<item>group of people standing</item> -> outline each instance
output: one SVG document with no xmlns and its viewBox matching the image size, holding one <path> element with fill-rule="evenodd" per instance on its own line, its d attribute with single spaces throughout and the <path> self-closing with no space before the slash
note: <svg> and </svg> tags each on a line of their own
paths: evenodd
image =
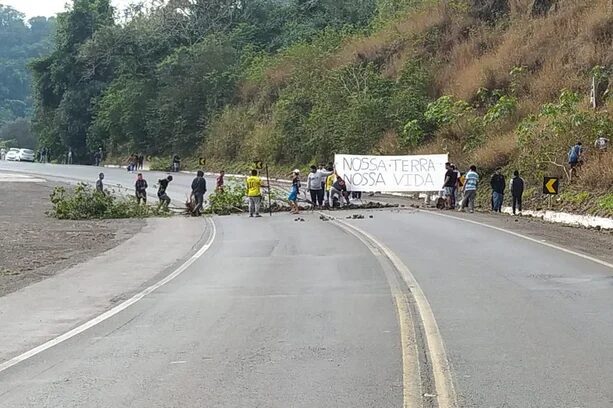
<svg viewBox="0 0 613 408">
<path fill-rule="evenodd" d="M 464 175 L 458 170 L 456 166 L 450 163 L 446 163 L 446 170 L 445 179 L 443 187 L 443 195 L 445 199 L 445 208 L 450 209 L 457 209 L 462 211 L 468 208 L 471 213 L 474 212 L 475 205 L 480 179 L 476 166 L 472 165 Z M 502 172 L 502 168 L 498 167 L 495 171 L 490 180 L 490 186 L 492 191 L 491 200 L 491 208 L 492 212 L 502 212 L 502 208 L 504 201 L 504 197 L 507 186 L 506 179 Z M 522 204 L 525 187 L 525 182 L 516 169 L 509 184 L 509 188 L 512 195 L 512 201 L 513 215 L 522 211 Z"/>
</svg>

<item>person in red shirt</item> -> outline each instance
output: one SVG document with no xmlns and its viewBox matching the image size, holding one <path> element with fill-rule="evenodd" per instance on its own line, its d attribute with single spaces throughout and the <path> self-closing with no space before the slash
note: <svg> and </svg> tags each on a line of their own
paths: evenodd
<svg viewBox="0 0 613 408">
<path fill-rule="evenodd" d="M 224 180 L 225 172 L 226 171 L 222 170 L 216 180 L 216 191 L 219 192 L 223 192 L 224 190 Z"/>
</svg>

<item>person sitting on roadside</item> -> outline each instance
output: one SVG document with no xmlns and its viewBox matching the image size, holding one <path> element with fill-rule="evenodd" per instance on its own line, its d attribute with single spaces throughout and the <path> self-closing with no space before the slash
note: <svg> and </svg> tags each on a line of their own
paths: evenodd
<svg viewBox="0 0 613 408">
<path fill-rule="evenodd" d="M 159 199 L 160 203 L 158 208 L 164 207 L 166 210 L 171 202 L 171 200 L 167 193 L 167 189 L 170 182 L 173 181 L 173 176 L 169 175 L 167 178 L 158 180 L 158 185 L 159 185 L 157 194 Z"/>
<path fill-rule="evenodd" d="M 339 176 L 337 176 L 335 181 L 330 191 L 330 199 L 329 204 L 330 208 L 334 208 L 334 203 L 336 197 L 342 207 L 342 202 L 344 198 L 346 205 L 350 204 L 349 198 L 349 194 L 347 190 L 346 182 Z"/>
<path fill-rule="evenodd" d="M 137 179 L 135 185 L 135 193 L 137 201 L 137 202 L 140 206 L 141 202 L 142 201 L 144 205 L 145 204 L 147 203 L 147 193 L 146 191 L 148 187 L 146 180 L 144 180 L 142 173 L 137 174 Z"/>
</svg>

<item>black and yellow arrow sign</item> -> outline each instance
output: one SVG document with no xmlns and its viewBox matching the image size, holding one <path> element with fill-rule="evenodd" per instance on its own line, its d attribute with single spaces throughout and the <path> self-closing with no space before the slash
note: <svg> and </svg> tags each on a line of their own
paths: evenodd
<svg viewBox="0 0 613 408">
<path fill-rule="evenodd" d="M 206 159 L 201 157 L 200 159 L 199 157 L 199 165 L 201 166 L 205 166 L 206 164 Z"/>
<path fill-rule="evenodd" d="M 258 160 L 256 161 L 254 161 L 254 165 L 255 169 L 260 170 L 264 168 L 264 165 L 262 161 Z"/>
<path fill-rule="evenodd" d="M 544 177 L 543 190 L 543 194 L 551 195 L 555 195 L 559 194 L 559 178 L 555 177 Z"/>
</svg>

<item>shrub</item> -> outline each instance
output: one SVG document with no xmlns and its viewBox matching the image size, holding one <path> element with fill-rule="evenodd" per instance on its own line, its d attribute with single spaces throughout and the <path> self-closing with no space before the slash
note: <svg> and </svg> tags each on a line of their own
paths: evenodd
<svg viewBox="0 0 613 408">
<path fill-rule="evenodd" d="M 52 210 L 48 211 L 48 215 L 60 219 L 74 220 L 95 219 L 110 219 L 141 218 L 164 215 L 168 214 L 167 210 L 162 210 L 146 205 L 139 205 L 133 197 L 115 197 L 111 191 L 101 193 L 86 184 L 80 182 L 73 191 L 66 190 L 64 187 L 55 187 L 51 195 Z"/>
<path fill-rule="evenodd" d="M 246 191 L 244 184 L 234 179 L 230 179 L 224 187 L 223 191 L 217 191 L 209 196 L 209 207 L 204 211 L 209 214 L 226 215 L 238 212 L 242 212 L 244 207 L 244 202 Z"/>
</svg>

